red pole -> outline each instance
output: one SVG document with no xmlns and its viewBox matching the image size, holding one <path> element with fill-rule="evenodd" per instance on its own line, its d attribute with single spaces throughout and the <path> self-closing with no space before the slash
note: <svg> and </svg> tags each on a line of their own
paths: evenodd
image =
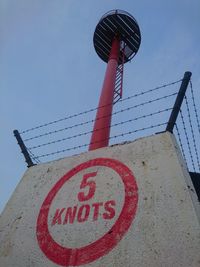
<svg viewBox="0 0 200 267">
<path fill-rule="evenodd" d="M 101 94 L 97 111 L 96 117 L 90 142 L 89 150 L 95 150 L 95 149 L 108 146 L 109 142 L 111 122 L 112 111 L 113 105 L 113 101 L 115 85 L 116 73 L 118 64 L 120 44 L 120 40 L 116 37 L 113 41 L 111 50 L 108 62 L 106 71 L 103 85 Z"/>
</svg>

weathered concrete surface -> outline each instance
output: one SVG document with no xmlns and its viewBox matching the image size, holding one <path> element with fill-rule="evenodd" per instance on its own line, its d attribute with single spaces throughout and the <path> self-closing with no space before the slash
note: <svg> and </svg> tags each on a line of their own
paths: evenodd
<svg viewBox="0 0 200 267">
<path fill-rule="evenodd" d="M 198 218 L 199 214 L 199 206 L 189 177 L 181 158 L 175 141 L 172 135 L 167 132 L 153 136 L 137 140 L 131 143 L 93 151 L 76 156 L 40 165 L 28 169 L 7 205 L 0 218 L 0 267 L 26 267 L 57 266 L 61 265 L 70 266 L 82 266 L 102 267 L 107 266 L 112 267 L 176 266 L 195 267 L 200 266 L 200 230 Z M 97 158 L 108 158 L 112 160 L 94 160 Z M 79 165 L 78 170 L 73 168 Z"/>
</svg>

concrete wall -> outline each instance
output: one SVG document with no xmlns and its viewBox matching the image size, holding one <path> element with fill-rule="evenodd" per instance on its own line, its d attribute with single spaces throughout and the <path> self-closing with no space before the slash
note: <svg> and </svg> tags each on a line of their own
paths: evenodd
<svg viewBox="0 0 200 267">
<path fill-rule="evenodd" d="M 111 267 L 176 266 L 200 266 L 200 231 L 198 218 L 199 214 L 199 207 L 195 193 L 173 136 L 167 132 L 153 136 L 137 140 L 131 143 L 98 150 L 40 165 L 28 169 L 7 205 L 0 218 L 0 267 L 81 266 L 103 267 L 107 266 Z"/>
</svg>

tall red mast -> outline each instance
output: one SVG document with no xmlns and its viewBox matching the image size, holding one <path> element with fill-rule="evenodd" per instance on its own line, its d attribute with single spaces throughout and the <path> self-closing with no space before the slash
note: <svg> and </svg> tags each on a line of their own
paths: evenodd
<svg viewBox="0 0 200 267">
<path fill-rule="evenodd" d="M 113 105 L 122 95 L 123 67 L 124 63 L 131 60 L 137 52 L 140 46 L 141 38 L 139 27 L 136 21 L 129 13 L 119 10 L 115 10 L 107 13 L 103 16 L 97 25 L 94 35 L 94 46 L 97 53 L 101 59 L 107 62 L 107 67 L 100 98 L 90 143 L 89 150 L 93 150 L 99 148 L 108 146 L 109 143 L 112 113 Z"/>
<path fill-rule="evenodd" d="M 115 87 L 116 73 L 118 65 L 120 46 L 120 41 L 117 37 L 113 39 L 113 40 L 109 58 L 105 75 L 104 81 L 100 98 L 95 121 L 93 131 L 89 148 L 89 150 L 93 150 L 102 147 L 108 146 L 110 133 L 111 120 L 113 104 L 114 92 Z"/>
</svg>

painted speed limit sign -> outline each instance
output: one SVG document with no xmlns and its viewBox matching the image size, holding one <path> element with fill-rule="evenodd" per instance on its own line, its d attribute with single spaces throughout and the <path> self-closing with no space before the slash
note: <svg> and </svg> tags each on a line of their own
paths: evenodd
<svg viewBox="0 0 200 267">
<path fill-rule="evenodd" d="M 59 179 L 47 195 L 40 209 L 37 221 L 36 232 L 39 246 L 48 259 L 61 266 L 78 266 L 86 264 L 96 260 L 108 253 L 117 245 L 129 228 L 135 216 L 138 200 L 138 192 L 135 178 L 131 170 L 124 164 L 116 160 L 108 158 L 96 158 L 83 163 L 72 169 Z"/>
</svg>

